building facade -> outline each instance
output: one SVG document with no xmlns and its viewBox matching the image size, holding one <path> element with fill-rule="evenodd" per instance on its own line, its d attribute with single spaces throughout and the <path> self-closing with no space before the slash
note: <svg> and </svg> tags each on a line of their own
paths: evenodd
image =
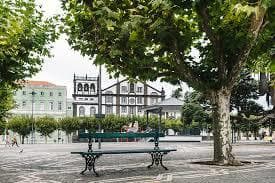
<svg viewBox="0 0 275 183">
<path fill-rule="evenodd" d="M 59 86 L 49 82 L 45 81 L 27 81 L 21 89 L 17 90 L 14 94 L 14 99 L 16 103 L 16 107 L 11 111 L 12 114 L 17 115 L 26 115 L 30 116 L 33 114 L 34 117 L 43 116 L 51 116 L 57 118 L 61 118 L 72 114 L 72 101 L 67 101 L 67 91 L 66 86 Z"/>
<path fill-rule="evenodd" d="M 154 104 L 161 101 L 165 99 L 165 93 L 163 89 L 159 90 L 145 83 L 139 82 L 130 82 L 125 79 L 121 81 L 118 81 L 114 84 L 106 88 L 102 89 L 102 114 L 109 115 L 107 114 L 124 115 L 142 115 L 144 114 L 142 110 L 143 107 Z M 76 76 L 74 74 L 74 78 L 73 83 L 74 83 L 73 104 L 73 116 L 92 116 L 98 113 L 99 92 L 98 85 L 98 77 Z"/>
</svg>

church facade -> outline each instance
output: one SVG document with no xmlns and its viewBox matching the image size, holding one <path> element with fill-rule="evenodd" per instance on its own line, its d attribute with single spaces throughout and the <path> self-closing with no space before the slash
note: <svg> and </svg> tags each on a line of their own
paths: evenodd
<svg viewBox="0 0 275 183">
<path fill-rule="evenodd" d="M 102 114 L 109 115 L 107 114 L 124 115 L 143 115 L 142 107 L 143 108 L 149 105 L 152 105 L 161 101 L 165 99 L 165 92 L 163 89 L 159 90 L 145 83 L 141 82 L 131 82 L 125 79 L 124 80 L 118 81 L 112 85 L 102 89 Z M 98 113 L 99 92 L 98 85 L 98 77 L 78 76 L 74 75 L 74 79 L 73 81 L 74 85 L 73 102 L 73 116 L 92 116 Z"/>
</svg>

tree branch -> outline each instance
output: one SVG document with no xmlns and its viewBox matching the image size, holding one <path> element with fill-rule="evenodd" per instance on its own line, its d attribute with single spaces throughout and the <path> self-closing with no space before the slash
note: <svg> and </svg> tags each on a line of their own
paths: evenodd
<svg viewBox="0 0 275 183">
<path fill-rule="evenodd" d="M 214 48 L 215 53 L 218 65 L 218 69 L 219 77 L 220 78 L 223 80 L 225 80 L 227 73 L 226 73 L 227 71 L 224 62 L 224 58 L 223 47 L 221 43 L 221 38 L 219 34 L 215 34 L 210 26 L 210 16 L 207 10 L 207 3 L 203 1 L 199 6 L 197 12 L 200 17 L 201 17 L 202 21 L 202 29 L 206 34 L 206 35 L 212 44 Z"/>
<path fill-rule="evenodd" d="M 251 18 L 255 19 L 253 20 L 249 30 L 249 33 L 252 33 L 253 37 L 253 39 L 248 43 L 247 44 L 238 55 L 238 56 L 232 68 L 229 72 L 228 77 L 228 86 L 232 88 L 235 82 L 238 78 L 240 74 L 241 70 L 243 66 L 247 60 L 252 49 L 256 42 L 260 32 L 262 31 L 262 27 L 265 26 L 264 22 L 264 18 L 266 13 L 266 9 L 260 6 L 259 7 L 259 11 L 257 16 L 255 15 Z"/>
</svg>

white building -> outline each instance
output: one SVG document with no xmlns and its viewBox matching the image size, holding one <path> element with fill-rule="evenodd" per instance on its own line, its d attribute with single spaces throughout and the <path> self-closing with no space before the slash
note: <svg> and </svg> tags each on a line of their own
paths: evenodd
<svg viewBox="0 0 275 183">
<path fill-rule="evenodd" d="M 14 94 L 14 99 L 16 103 L 16 107 L 10 111 L 14 115 L 25 115 L 30 116 L 33 114 L 34 117 L 45 116 L 51 116 L 56 118 L 60 118 L 64 117 L 68 115 L 72 109 L 71 103 L 67 103 L 67 91 L 66 86 L 55 85 L 55 84 L 45 81 L 26 81 L 21 89 L 17 90 Z"/>
<path fill-rule="evenodd" d="M 102 90 L 102 114 L 131 115 L 143 115 L 142 108 L 149 105 L 152 105 L 161 101 L 165 99 L 165 93 L 163 89 L 159 90 L 145 83 L 139 82 L 134 83 L 124 79 L 125 80 L 119 81 L 108 87 Z M 75 76 L 74 74 L 74 81 L 73 106 L 73 110 L 74 116 L 91 116 L 98 113 L 98 77 L 89 77 Z"/>
<path fill-rule="evenodd" d="M 176 98 L 171 97 L 171 98 L 166 99 L 162 101 L 156 103 L 152 105 L 146 107 L 141 110 L 145 111 L 149 111 L 153 109 L 160 108 L 161 108 L 162 114 L 162 116 L 163 114 L 165 119 L 170 118 L 174 119 L 181 118 L 181 111 L 183 103 L 184 102 Z"/>
</svg>

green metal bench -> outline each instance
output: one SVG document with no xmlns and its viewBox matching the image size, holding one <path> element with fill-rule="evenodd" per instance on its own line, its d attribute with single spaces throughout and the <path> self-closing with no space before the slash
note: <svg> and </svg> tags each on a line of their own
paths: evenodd
<svg viewBox="0 0 275 183">
<path fill-rule="evenodd" d="M 168 168 L 164 166 L 162 161 L 163 155 L 165 155 L 172 151 L 176 151 L 176 149 L 163 149 L 159 148 L 159 137 L 164 137 L 163 133 L 154 132 L 140 133 L 134 133 L 130 132 L 128 133 L 110 132 L 107 132 L 103 133 L 81 133 L 79 134 L 79 138 L 87 138 L 89 139 L 88 148 L 89 146 L 88 152 L 71 152 L 71 154 L 80 154 L 84 159 L 85 157 L 85 168 L 81 173 L 81 174 L 85 174 L 83 173 L 88 170 L 91 171 L 92 169 L 96 176 L 99 176 L 97 172 L 95 170 L 95 160 L 104 154 L 120 154 L 141 153 L 147 153 L 151 155 L 152 160 L 151 164 L 146 167 L 150 168 L 155 164 L 157 167 L 159 164 L 166 170 L 168 170 Z M 93 150 L 92 147 L 92 141 L 93 137 L 95 139 L 101 138 L 102 139 L 123 138 L 154 138 L 154 142 L 155 146 L 152 148 L 140 149 L 112 150 Z"/>
</svg>

